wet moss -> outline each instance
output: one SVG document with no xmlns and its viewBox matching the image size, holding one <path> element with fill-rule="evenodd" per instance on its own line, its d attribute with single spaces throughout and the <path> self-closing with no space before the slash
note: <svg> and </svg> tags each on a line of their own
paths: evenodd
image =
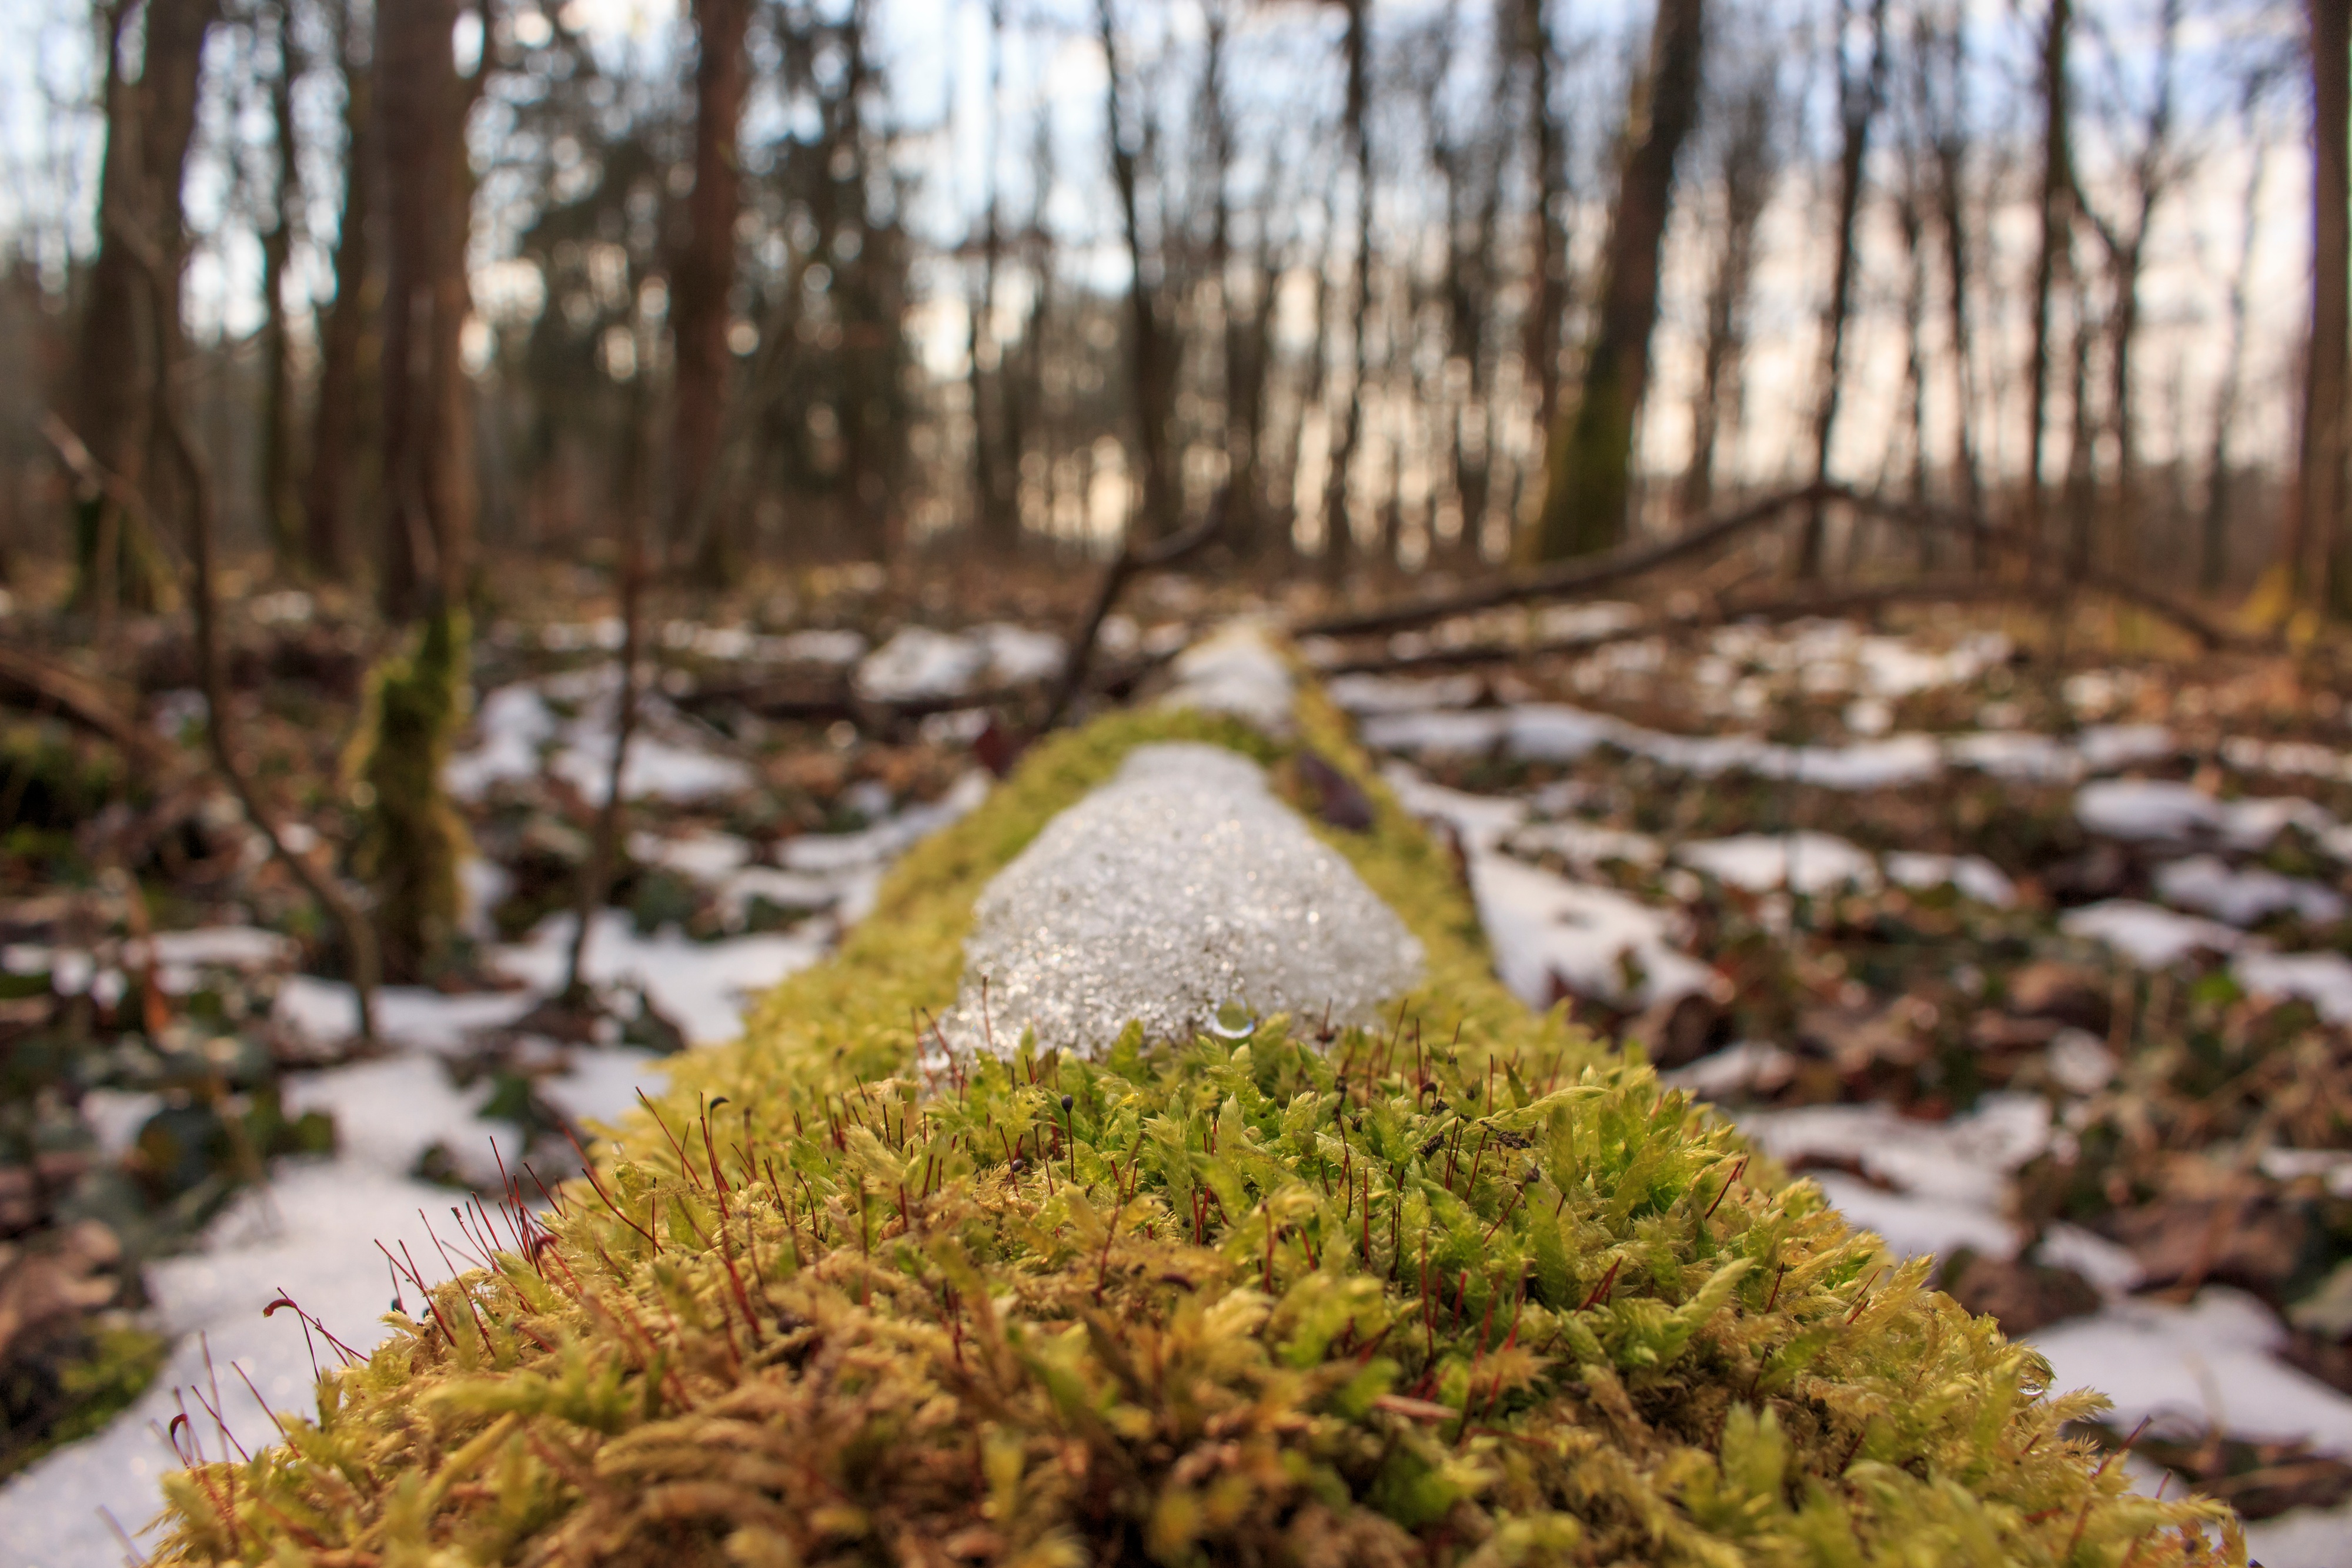
<svg viewBox="0 0 2352 1568">
<path fill-rule="evenodd" d="M 466 713 L 469 632 L 464 612 L 445 609 L 433 615 L 416 633 L 415 647 L 385 662 L 373 677 L 358 750 L 357 776 L 364 825 L 357 867 L 375 894 L 374 918 L 385 980 L 406 981 L 426 978 L 457 936 L 463 911 L 458 869 L 467 846 L 466 829 L 442 786 L 443 772 Z"/>
</svg>

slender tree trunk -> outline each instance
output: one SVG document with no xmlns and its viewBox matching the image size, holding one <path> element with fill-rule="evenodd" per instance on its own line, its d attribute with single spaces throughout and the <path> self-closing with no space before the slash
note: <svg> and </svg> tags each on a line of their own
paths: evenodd
<svg viewBox="0 0 2352 1568">
<path fill-rule="evenodd" d="M 1598 321 L 1576 407 L 1554 423 L 1538 543 L 1538 556 L 1546 561 L 1605 550 L 1623 538 L 1628 525 L 1636 419 L 1646 391 L 1651 341 L 1657 314 L 1663 239 L 1669 221 L 1676 159 L 1699 114 L 1705 0 L 1658 0 L 1648 73 L 1633 96 L 1619 184 L 1597 297 Z"/>
<path fill-rule="evenodd" d="M 2308 0 L 2308 15 L 2314 106 L 2313 282 L 2290 564 L 2303 577 L 2309 600 L 2337 614 L 2352 610 L 2352 528 L 2347 524 L 2347 447 L 2352 442 L 2352 303 L 2347 294 L 2352 284 L 2352 232 L 2347 232 L 2347 200 L 2352 200 L 2352 183 L 2347 183 L 2347 119 L 2352 110 L 2352 9 L 2342 0 Z"/>
<path fill-rule="evenodd" d="M 1370 0 L 1345 0 L 1348 19 L 1343 46 L 1346 58 L 1345 129 L 1356 172 L 1354 272 L 1350 320 L 1350 381 L 1328 473 L 1323 501 L 1324 536 L 1322 575 L 1334 588 L 1343 581 L 1352 561 L 1354 542 L 1349 500 L 1349 481 L 1361 435 L 1369 361 L 1368 331 L 1373 291 L 1371 235 L 1374 192 L 1369 128 L 1370 89 Z"/>
<path fill-rule="evenodd" d="M 697 34 L 692 190 L 686 202 L 686 234 L 673 263 L 671 278 L 675 364 L 670 462 L 669 520 L 672 536 L 696 520 L 701 489 L 717 481 L 733 355 L 729 343 L 740 182 L 737 141 L 749 81 L 745 41 L 751 6 L 749 0 L 694 0 L 692 10 Z M 694 574 L 703 587 L 721 587 L 735 575 L 741 543 L 731 519 L 714 513 L 703 519 Z"/>
<path fill-rule="evenodd" d="M 1772 68 L 1760 68 L 1733 108 L 1737 121 L 1724 139 L 1720 178 L 1724 207 L 1715 267 L 1707 289 L 1700 385 L 1693 402 L 1693 450 L 1678 508 L 1685 518 L 1703 518 L 1713 507 L 1718 448 L 1726 430 L 1738 428 L 1748 305 L 1755 268 L 1757 231 L 1778 172 L 1779 88 Z"/>
<path fill-rule="evenodd" d="M 370 238 L 381 182 L 369 42 L 353 22 L 354 0 L 341 0 L 334 13 L 337 53 L 345 89 L 342 203 L 333 261 L 335 293 L 323 324 L 310 465 L 304 486 L 306 556 L 312 570 L 334 580 L 350 572 L 352 528 L 347 513 L 365 426 L 359 388 L 376 381 L 381 283 Z"/>
<path fill-rule="evenodd" d="M 1843 33 L 1847 12 L 1842 2 L 1836 47 L 1842 142 L 1838 171 L 1833 276 L 1824 316 L 1822 377 L 1814 422 L 1813 476 L 1818 486 L 1829 483 L 1835 428 L 1842 403 L 1845 351 L 1856 256 L 1856 231 L 1866 173 L 1870 135 L 1883 99 L 1887 57 L 1887 0 L 1871 0 L 1869 16 L 1871 57 L 1861 76 L 1855 75 L 1846 58 Z M 1808 510 L 1794 567 L 1798 578 L 1811 580 L 1822 571 L 1827 506 L 1817 500 Z"/>
<path fill-rule="evenodd" d="M 454 67 L 451 40 L 459 8 L 457 0 L 403 0 L 377 5 L 375 54 L 387 187 L 389 255 L 383 346 L 383 484 L 386 524 L 380 592 L 387 616 L 405 620 L 464 601 L 475 520 L 476 491 L 459 334 L 469 305 L 464 263 L 470 192 L 462 126 L 471 94 Z"/>
<path fill-rule="evenodd" d="M 1144 535 L 1154 539 L 1173 536 L 1179 523 L 1176 477 L 1169 447 L 1169 380 L 1164 371 L 1160 308 L 1142 233 L 1139 196 L 1139 158 L 1123 128 L 1119 88 L 1120 74 L 1112 0 L 1096 0 L 1098 34 L 1107 66 L 1106 117 L 1114 182 L 1118 196 L 1131 269 L 1129 300 L 1131 382 L 1139 429 Z"/>
<path fill-rule="evenodd" d="M 289 0 L 282 0 L 271 11 L 277 67 L 269 87 L 275 145 L 274 193 L 275 223 L 261 235 L 263 258 L 261 287 L 265 317 L 261 338 L 265 381 L 258 477 L 261 505 L 279 570 L 290 574 L 307 574 L 304 534 L 294 472 L 295 442 L 290 334 L 283 293 L 299 200 L 292 89 L 296 71 Z"/>
<path fill-rule="evenodd" d="M 1532 254 L 1523 358 L 1536 383 L 1538 428 L 1549 431 L 1557 415 L 1560 385 L 1561 329 L 1567 303 L 1569 252 L 1566 139 L 1560 116 L 1553 105 L 1552 45 L 1545 16 L 1545 0 L 1519 0 L 1518 47 L 1529 70 L 1528 108 L 1535 184 L 1530 225 Z"/>
<path fill-rule="evenodd" d="M 1929 119 L 1935 202 L 1944 248 L 1947 323 L 1951 340 L 1954 461 L 1963 515 L 1981 521 L 1984 505 L 1982 477 L 1974 433 L 1976 385 L 1973 337 L 1969 310 L 1970 260 L 1966 200 L 1968 136 L 1965 89 L 1967 63 L 1964 16 L 1956 11 L 1948 23 L 1939 20 L 1922 26 L 1919 94 L 1924 117 Z M 1986 566 L 1978 535 L 1970 531 L 1970 568 L 1980 570 Z"/>
<path fill-rule="evenodd" d="M 982 349 L 984 336 L 994 348 L 994 309 L 1002 248 L 997 159 L 1002 91 L 1004 16 L 1002 0 L 992 0 L 991 10 L 991 51 L 984 155 L 986 194 L 980 287 L 969 313 L 967 339 L 968 385 L 973 426 L 971 457 L 976 532 L 984 550 L 1007 559 L 1019 551 L 1021 529 L 1020 517 L 1010 481 L 1017 475 L 1018 453 L 1013 453 L 1009 470 L 990 418 L 988 377 L 983 369 Z M 1000 389 L 1007 378 L 1001 358 L 995 368 L 994 382 Z"/>
<path fill-rule="evenodd" d="M 2250 168 L 2242 207 L 2238 253 L 2231 275 L 2227 302 L 2228 344 L 2214 411 L 2204 511 L 2200 528 L 2199 584 L 2207 594 L 2220 592 L 2228 576 L 2228 521 L 2232 495 L 2232 444 L 2242 400 L 2250 307 L 2249 286 L 2258 229 L 2258 204 L 2266 167 L 2267 142 L 2257 134 L 2247 139 L 2252 149 Z"/>
<path fill-rule="evenodd" d="M 2040 202 L 2040 237 L 2032 279 L 2032 342 L 2031 351 L 2025 509 L 2028 547 L 2038 550 L 2044 542 L 2044 465 L 2055 327 L 2053 309 L 2055 289 L 2071 272 L 2074 213 L 2070 120 L 2071 88 L 2067 64 L 2072 21 L 2072 0 L 2048 0 L 2042 47 L 2042 89 L 2043 97 L 2043 162 Z"/>
</svg>

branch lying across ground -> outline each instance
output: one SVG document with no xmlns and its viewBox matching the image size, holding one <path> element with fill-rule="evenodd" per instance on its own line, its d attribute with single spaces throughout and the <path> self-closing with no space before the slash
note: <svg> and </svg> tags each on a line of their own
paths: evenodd
<svg viewBox="0 0 2352 1568">
<path fill-rule="evenodd" d="M 1689 612 L 1645 617 L 1590 633 L 1538 643 L 1485 642 L 1430 649 L 1409 654 L 1373 654 L 1317 664 L 1318 673 L 1325 676 L 1399 674 L 1585 653 L 1609 645 L 1715 627 L 1744 620 L 1785 620 L 1857 614 L 1896 603 L 2010 602 L 2021 596 L 2017 586 L 1990 579 L 1945 579 L 1901 582 L 1816 587 L 1769 594 L 1721 596 Z"/>
<path fill-rule="evenodd" d="M 187 492 L 191 593 L 199 685 L 206 705 L 205 734 L 216 769 L 271 852 L 337 925 L 345 941 L 352 969 L 360 1040 L 374 1040 L 374 993 L 379 969 L 375 936 L 358 909 L 331 878 L 291 850 L 241 762 L 234 744 L 233 717 L 220 665 L 213 551 L 217 502 L 212 477 L 190 432 L 172 382 L 179 369 L 177 312 L 172 308 L 166 259 L 151 242 L 131 232 L 116 214 L 108 214 L 107 230 L 131 251 L 144 274 L 151 299 L 158 382 L 155 403 L 165 441 Z M 154 521 L 143 497 L 126 484 L 122 491 L 136 499 L 142 522 L 152 529 Z"/>
<path fill-rule="evenodd" d="M 1646 574 L 1711 550 L 1778 518 L 1789 509 L 1829 497 L 1831 486 L 1810 485 L 1761 498 L 1668 540 L 1624 548 L 1598 558 L 1559 563 L 1526 576 L 1414 603 L 1353 616 L 1337 617 L 1294 629 L 1294 636 L 1339 638 L 1408 630 L 1460 615 L 1538 600 L 1572 597 Z"/>
<path fill-rule="evenodd" d="M 1900 597 L 1916 601 L 2042 600 L 2053 591 L 2036 567 L 2042 554 L 2012 532 L 1969 516 L 1872 495 L 1832 480 L 1776 492 L 1664 541 L 1628 547 L 1598 558 L 1553 565 L 1532 574 L 1402 606 L 1311 623 L 1293 630 L 1299 638 L 1367 636 L 1409 630 L 1482 611 L 1538 601 L 1577 598 L 1705 554 L 1817 502 L 1837 502 L 1904 527 L 1973 538 L 2015 557 L 2025 564 L 2025 582 L 1990 577 L 1861 589 L 1817 591 L 1825 607 L 1858 596 L 1857 603 L 1885 603 Z M 2070 586 L 2097 592 L 2147 611 L 2181 629 L 2209 649 L 2267 647 L 2272 643 L 2232 632 L 2170 595 L 2117 572 L 2094 567 L 2074 574 Z M 1465 649 L 1450 663 L 1483 662 Z M 1364 661 L 1365 667 L 1394 667 Z M 1429 655 L 1424 664 L 1446 662 Z"/>
<path fill-rule="evenodd" d="M 1140 572 L 1172 567 L 1213 540 L 1223 529 L 1227 509 L 1227 493 L 1220 488 L 1198 523 L 1189 528 L 1148 545 L 1138 545 L 1130 537 L 1105 570 L 1078 635 L 1072 640 L 1063 674 L 1036 733 L 1042 735 L 1053 730 L 1067 714 L 1085 684 L 1101 629 L 1128 583 Z"/>
<path fill-rule="evenodd" d="M 0 643 L 0 705 L 55 716 L 104 738 L 120 749 L 134 768 L 167 772 L 179 761 L 172 747 L 136 718 L 133 703 L 101 682 L 33 653 Z"/>
</svg>

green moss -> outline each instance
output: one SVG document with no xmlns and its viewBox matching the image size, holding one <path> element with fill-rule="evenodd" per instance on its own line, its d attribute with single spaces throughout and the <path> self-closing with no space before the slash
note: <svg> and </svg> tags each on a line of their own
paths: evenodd
<svg viewBox="0 0 2352 1568">
<path fill-rule="evenodd" d="M 463 611 L 441 610 L 425 623 L 412 650 L 385 662 L 372 685 L 357 766 L 365 823 L 358 869 L 375 892 L 374 917 L 385 980 L 423 979 L 447 951 L 458 930 L 463 907 L 458 869 L 468 843 L 464 825 L 447 799 L 440 780 L 465 712 L 469 632 Z"/>
<path fill-rule="evenodd" d="M 57 1415 L 37 1432 L 0 1430 L 0 1479 L 21 1470 L 51 1451 L 100 1431 L 143 1394 L 162 1367 L 169 1343 L 159 1334 L 125 1321 L 100 1323 L 56 1373 L 53 1403 Z"/>
<path fill-rule="evenodd" d="M 1147 1048 L 1130 1035 L 1094 1062 L 1030 1056 L 924 1073 L 918 1047 L 924 1012 L 952 999 L 971 900 L 988 877 L 1144 739 L 1209 738 L 1274 761 L 1281 749 L 1228 721 L 1171 712 L 1124 714 L 1045 745 L 971 818 L 912 853 L 839 957 L 778 988 L 737 1047 L 680 1058 L 671 1094 L 539 1231 L 510 1230 L 496 1268 L 439 1289 L 366 1362 L 322 1384 L 319 1416 L 252 1463 L 173 1477 L 163 1563 L 1986 1563 L 2152 1565 L 2244 1559 L 2223 1509 L 2127 1496 L 2122 1473 L 2062 1431 L 2099 1402 L 2046 1396 L 2047 1365 L 1844 1228 L 1811 1184 L 1787 1184 L 1643 1064 L 1518 1007 L 1491 977 L 1453 866 L 1376 783 L 1328 705 L 1302 703 L 1302 738 L 1367 784 L 1378 809 L 1370 831 L 1327 834 L 1424 940 L 1431 972 L 1389 1027 L 1319 1039 L 1311 1020 L 1267 1019 L 1249 1040 Z"/>
</svg>

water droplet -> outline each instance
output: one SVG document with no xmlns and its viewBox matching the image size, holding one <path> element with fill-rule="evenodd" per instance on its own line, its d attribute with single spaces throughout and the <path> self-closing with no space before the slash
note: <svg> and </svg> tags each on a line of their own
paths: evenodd
<svg viewBox="0 0 2352 1568">
<path fill-rule="evenodd" d="M 1208 1024 L 1209 1030 L 1222 1039 L 1236 1040 L 1248 1038 L 1255 1030 L 1258 1020 L 1255 1012 L 1243 1002 L 1229 1000 L 1219 1005 Z"/>
</svg>

